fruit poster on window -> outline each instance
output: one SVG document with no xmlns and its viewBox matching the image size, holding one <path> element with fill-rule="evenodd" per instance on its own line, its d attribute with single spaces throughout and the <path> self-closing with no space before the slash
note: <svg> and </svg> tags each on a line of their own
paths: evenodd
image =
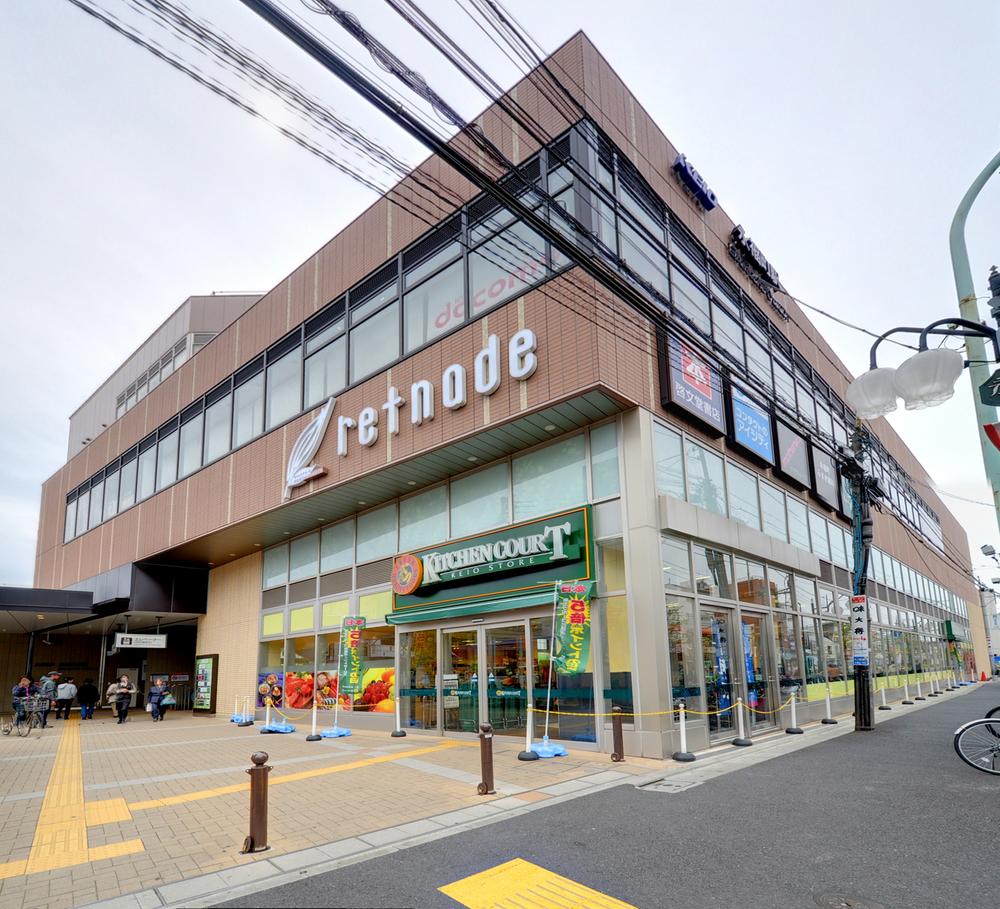
<svg viewBox="0 0 1000 909">
<path fill-rule="evenodd" d="M 589 659 L 591 628 L 591 598 L 592 581 L 580 582 L 560 582 L 556 586 L 556 623 L 553 662 L 561 675 L 574 675 L 586 671 Z"/>
<path fill-rule="evenodd" d="M 339 670 L 339 693 L 355 695 L 362 691 L 364 679 L 364 664 L 361 649 L 361 640 L 366 621 L 365 617 L 349 616 L 343 619 L 340 639 Z"/>
</svg>

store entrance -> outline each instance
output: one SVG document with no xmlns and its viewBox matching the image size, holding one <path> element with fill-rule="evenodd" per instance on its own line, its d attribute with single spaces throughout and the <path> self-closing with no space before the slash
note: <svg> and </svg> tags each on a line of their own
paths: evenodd
<svg viewBox="0 0 1000 909">
<path fill-rule="evenodd" d="M 442 709 L 442 729 L 446 732 L 477 732 L 480 722 L 490 722 L 496 734 L 523 735 L 526 729 L 528 694 L 527 665 L 527 623 L 520 622 L 513 624 L 442 630 L 440 689 Z"/>
</svg>

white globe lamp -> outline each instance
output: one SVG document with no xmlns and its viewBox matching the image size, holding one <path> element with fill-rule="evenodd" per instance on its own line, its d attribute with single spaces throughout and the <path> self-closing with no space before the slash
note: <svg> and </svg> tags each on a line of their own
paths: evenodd
<svg viewBox="0 0 1000 909">
<path fill-rule="evenodd" d="M 847 402 L 860 419 L 872 419 L 889 413 L 897 409 L 897 391 L 895 381 L 895 368 L 882 367 L 872 369 L 856 378 L 849 386 L 846 393 Z"/>
<path fill-rule="evenodd" d="M 946 348 L 936 348 L 920 351 L 902 363 L 895 371 L 895 392 L 904 400 L 905 410 L 915 410 L 935 406 L 949 399 L 954 395 L 955 385 L 964 368 L 964 356 L 960 351 Z"/>
</svg>

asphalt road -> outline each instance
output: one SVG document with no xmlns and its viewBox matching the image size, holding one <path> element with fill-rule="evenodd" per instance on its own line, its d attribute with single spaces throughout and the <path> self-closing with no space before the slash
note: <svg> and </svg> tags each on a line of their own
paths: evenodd
<svg viewBox="0 0 1000 909">
<path fill-rule="evenodd" d="M 832 894 L 852 897 L 857 907 L 893 909 L 993 909 L 1000 901 L 1000 864 L 997 843 L 1000 821 L 1000 778 L 977 772 L 959 761 L 952 747 L 953 731 L 1000 702 L 1000 685 L 992 683 L 960 696 L 946 694 L 931 707 L 882 725 L 873 732 L 848 735 L 723 776 L 682 792 L 660 793 L 621 786 L 511 819 L 221 904 L 228 907 L 457 907 L 436 888 L 519 856 L 640 908 L 758 907 L 797 909 L 846 905 L 828 900 Z"/>
</svg>

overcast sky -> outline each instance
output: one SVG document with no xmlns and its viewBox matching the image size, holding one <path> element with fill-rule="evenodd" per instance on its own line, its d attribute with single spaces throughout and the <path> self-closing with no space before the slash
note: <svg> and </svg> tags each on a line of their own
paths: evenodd
<svg viewBox="0 0 1000 909">
<path fill-rule="evenodd" d="M 0 35 L 0 80 L 6 86 L 1 149 L 0 255 L 5 356 L 0 359 L 0 584 L 31 585 L 40 484 L 66 461 L 68 416 L 188 295 L 223 290 L 268 290 L 370 203 L 374 195 L 62 0 L 11 0 Z M 793 294 L 816 306 L 879 331 L 898 324 L 924 324 L 956 310 L 947 232 L 957 203 L 974 177 L 1000 147 L 996 40 L 1000 5 L 994 2 L 764 2 L 607 2 L 507 0 L 507 6 L 549 51 L 578 29 L 586 31 L 668 136 L 704 175 L 729 215 L 747 227 Z M 978 553 L 980 543 L 1000 544 L 982 464 L 968 378 L 954 399 L 938 409 L 897 416 L 892 421 L 931 473 L 946 501 L 968 530 L 982 577 L 1000 576 Z M 413 164 L 424 157 L 418 148 L 234 0 L 188 0 L 189 5 Z M 484 101 L 381 3 L 344 3 L 467 117 Z M 1000 261 L 1000 184 L 999 177 L 984 191 L 969 220 L 969 246 L 977 290 L 985 294 L 988 267 Z M 449 28 L 505 86 L 518 74 L 470 23 L 454 0 L 424 0 L 422 6 Z M 854 372 L 866 367 L 869 338 L 813 314 L 813 319 Z M 294 0 L 286 0 L 302 17 L 357 55 L 356 45 Z M 100 0 L 118 15 L 127 10 L 122 0 Z"/>
</svg>

